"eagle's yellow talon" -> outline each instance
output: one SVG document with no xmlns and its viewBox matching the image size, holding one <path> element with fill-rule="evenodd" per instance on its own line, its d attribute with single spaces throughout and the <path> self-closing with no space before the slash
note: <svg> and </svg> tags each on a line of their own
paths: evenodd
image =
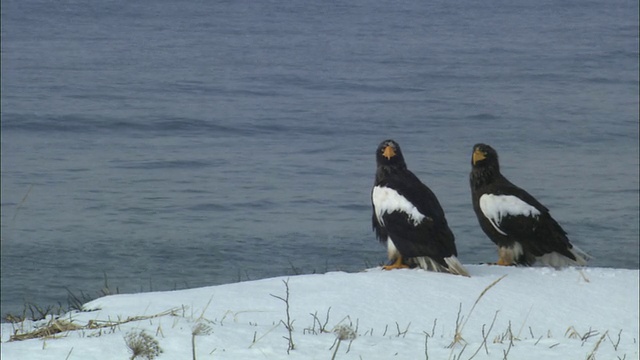
<svg viewBox="0 0 640 360">
<path fill-rule="evenodd" d="M 504 266 L 512 266 L 513 264 L 504 260 L 505 259 L 499 258 L 495 265 Z"/>
<path fill-rule="evenodd" d="M 384 270 L 391 270 L 405 268 L 409 268 L 409 266 L 403 263 L 402 257 L 400 256 L 398 256 L 395 260 L 393 264 L 387 265 L 385 265 L 381 268 Z"/>
</svg>

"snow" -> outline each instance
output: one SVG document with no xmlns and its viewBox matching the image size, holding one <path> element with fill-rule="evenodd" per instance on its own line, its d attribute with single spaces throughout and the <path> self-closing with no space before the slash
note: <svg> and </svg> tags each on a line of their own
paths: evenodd
<svg viewBox="0 0 640 360">
<path fill-rule="evenodd" d="M 290 276 L 177 291 L 114 295 L 100 298 L 85 304 L 85 311 L 68 313 L 57 320 L 74 323 L 77 329 L 58 333 L 54 337 L 9 342 L 10 336 L 44 326 L 54 320 L 2 325 L 1 358 L 9 359 L 131 359 L 131 353 L 125 343 L 125 336 L 143 331 L 156 340 L 163 351 L 157 359 L 192 359 L 192 340 L 194 340 L 197 359 L 331 359 L 336 348 L 336 328 L 344 334 L 355 333 L 356 339 L 341 341 L 334 359 L 586 359 L 592 354 L 598 359 L 638 359 L 639 328 L 638 323 L 638 270 L 600 268 L 567 269 L 502 267 L 486 265 L 467 265 L 471 278 L 415 269 L 384 271 L 377 267 L 358 273 L 331 272 L 324 274 Z M 288 352 L 287 303 L 292 327 L 291 338 L 295 348 Z M 461 339 L 451 347 L 457 329 Z M 199 325 L 200 335 L 191 335 Z"/>
</svg>

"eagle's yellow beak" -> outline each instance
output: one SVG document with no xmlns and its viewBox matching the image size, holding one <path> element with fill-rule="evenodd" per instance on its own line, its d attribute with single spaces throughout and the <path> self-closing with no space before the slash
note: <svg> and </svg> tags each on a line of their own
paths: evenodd
<svg viewBox="0 0 640 360">
<path fill-rule="evenodd" d="M 382 155 L 385 157 L 389 160 L 392 159 L 390 158 L 396 155 L 396 153 L 392 146 L 386 146 L 383 151 Z"/>
<path fill-rule="evenodd" d="M 486 157 L 485 153 L 478 149 L 475 149 L 475 150 L 472 156 L 472 164 L 474 165 L 479 161 L 484 160 Z"/>
</svg>

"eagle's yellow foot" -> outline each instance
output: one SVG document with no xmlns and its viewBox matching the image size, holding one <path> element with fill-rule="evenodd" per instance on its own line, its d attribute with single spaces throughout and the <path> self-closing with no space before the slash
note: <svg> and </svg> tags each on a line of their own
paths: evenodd
<svg viewBox="0 0 640 360">
<path fill-rule="evenodd" d="M 402 257 L 400 256 L 395 259 L 394 263 L 393 263 L 389 265 L 385 265 L 381 268 L 384 270 L 389 270 L 405 268 L 409 268 L 409 266 L 403 263 Z"/>
<path fill-rule="evenodd" d="M 495 264 L 493 265 L 506 266 L 515 266 L 515 264 L 504 259 L 503 258 L 499 258 L 497 262 L 492 264 Z"/>
</svg>

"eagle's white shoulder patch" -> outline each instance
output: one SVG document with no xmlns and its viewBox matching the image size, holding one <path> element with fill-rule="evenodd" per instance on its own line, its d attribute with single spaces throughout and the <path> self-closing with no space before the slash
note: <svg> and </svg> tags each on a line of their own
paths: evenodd
<svg viewBox="0 0 640 360">
<path fill-rule="evenodd" d="M 510 195 L 503 195 L 485 194 L 480 197 L 479 201 L 480 209 L 485 216 L 491 223 L 497 231 L 504 235 L 508 235 L 500 229 L 500 224 L 504 216 L 523 216 L 536 217 L 540 215 L 539 210 L 517 197 Z"/>
<path fill-rule="evenodd" d="M 415 225 L 417 225 L 422 222 L 425 217 L 413 204 L 395 190 L 384 186 L 374 186 L 372 193 L 372 201 L 377 219 L 380 223 L 384 225 L 382 217 L 385 213 L 392 213 L 396 211 L 404 212 Z"/>
</svg>

